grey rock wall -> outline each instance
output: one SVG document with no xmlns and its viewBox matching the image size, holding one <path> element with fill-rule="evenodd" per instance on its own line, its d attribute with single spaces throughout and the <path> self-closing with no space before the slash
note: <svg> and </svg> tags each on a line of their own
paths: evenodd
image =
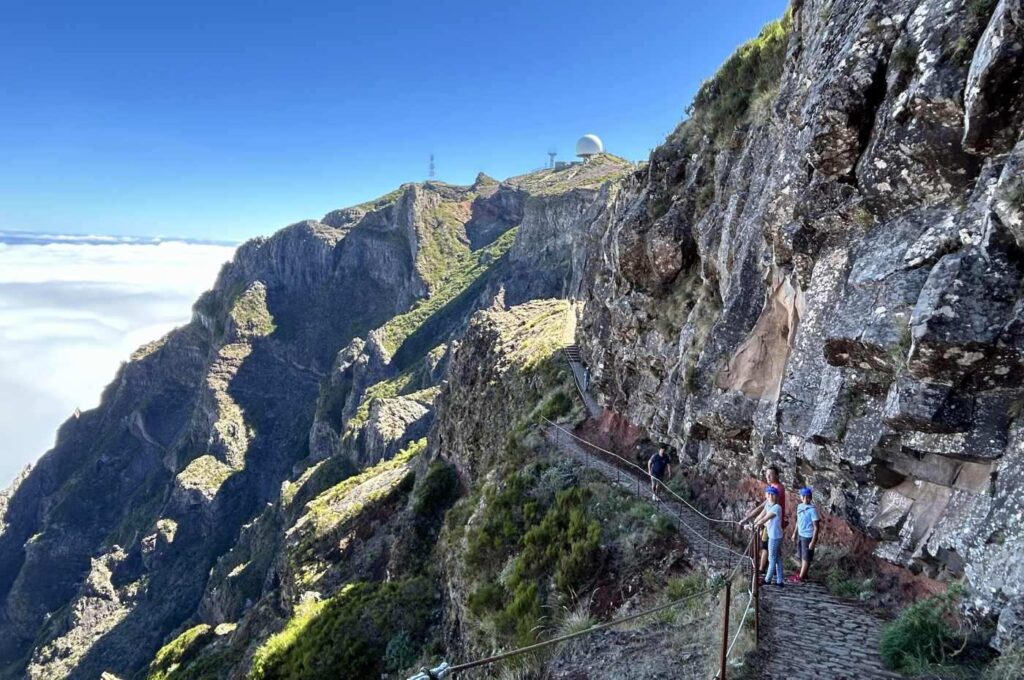
<svg viewBox="0 0 1024 680">
<path fill-rule="evenodd" d="M 756 475 L 762 462 L 779 463 L 790 486 L 813 485 L 822 505 L 876 541 L 875 555 L 938 579 L 966 578 L 978 609 L 1005 616 L 1007 630 L 1024 587 L 1024 529 L 1020 495 L 1023 349 L 1019 338 L 1022 272 L 1021 231 L 1021 3 L 1003 0 L 993 6 L 950 0 L 808 1 L 796 5 L 779 92 L 762 115 L 750 115 L 726 141 L 692 121 L 653 153 L 649 167 L 630 178 L 612 204 L 611 219 L 595 224 L 589 247 L 586 305 L 578 336 L 605 407 L 678 447 L 696 470 L 723 483 Z M 710 181 L 715 198 L 699 207 Z"/>
</svg>

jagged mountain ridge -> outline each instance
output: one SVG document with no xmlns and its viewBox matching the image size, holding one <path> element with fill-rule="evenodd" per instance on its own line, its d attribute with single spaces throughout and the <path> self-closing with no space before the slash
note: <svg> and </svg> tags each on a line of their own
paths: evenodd
<svg viewBox="0 0 1024 680">
<path fill-rule="evenodd" d="M 585 167 L 536 173 L 500 183 L 481 175 L 473 186 L 461 187 L 435 182 L 408 185 L 376 201 L 289 226 L 273 236 L 245 243 L 195 306 L 192 322 L 135 353 L 104 393 L 100 406 L 62 425 L 55 445 L 5 497 L 0 537 L 0 658 L 7 677 L 96 677 L 103 671 L 129 675 L 146 666 L 169 633 L 201 610 L 233 617 L 261 594 L 263 578 L 248 576 L 245 587 L 219 589 L 208 579 L 229 574 L 215 566 L 266 524 L 266 506 L 278 503 L 283 488 L 302 503 L 356 470 L 360 463 L 391 456 L 423 432 L 404 428 L 406 418 L 428 421 L 434 395 L 428 391 L 410 399 L 391 393 L 384 399 L 364 399 L 365 388 L 402 374 L 415 374 L 403 388 L 431 388 L 441 377 L 437 365 L 446 344 L 460 333 L 469 315 L 500 292 L 511 301 L 566 294 L 583 277 L 571 246 L 582 234 L 580 218 L 601 194 L 600 186 L 629 166 L 608 155 Z M 374 347 L 374 373 L 355 386 L 336 379 L 348 355 L 369 366 L 362 345 Z M 350 433 L 349 421 L 359 418 L 368 431 Z M 348 464 L 316 465 L 332 455 Z"/>
</svg>

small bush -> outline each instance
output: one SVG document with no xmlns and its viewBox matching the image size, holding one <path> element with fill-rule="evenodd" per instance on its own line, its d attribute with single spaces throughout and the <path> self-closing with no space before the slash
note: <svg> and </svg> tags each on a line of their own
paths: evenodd
<svg viewBox="0 0 1024 680">
<path fill-rule="evenodd" d="M 669 601 L 675 601 L 692 596 L 706 589 L 708 585 L 706 574 L 700 571 L 694 571 L 681 578 L 673 578 L 669 580 L 665 592 L 666 596 Z M 694 598 L 685 607 L 690 608 L 698 605 L 703 601 L 699 598 Z"/>
<path fill-rule="evenodd" d="M 577 487 L 550 492 L 542 483 L 544 468 L 537 468 L 540 478 L 526 471 L 510 477 L 501 491 L 489 487 L 484 493 L 484 508 L 478 521 L 468 528 L 466 559 L 472 578 L 480 584 L 467 599 L 468 607 L 473 614 L 482 619 L 493 617 L 495 631 L 504 642 L 524 645 L 537 641 L 545 626 L 544 607 L 562 601 L 572 601 L 593 582 L 602 565 L 601 524 L 587 515 L 588 492 Z"/>
<path fill-rule="evenodd" d="M 572 397 L 563 390 L 558 390 L 544 399 L 537 411 L 537 419 L 545 418 L 554 421 L 570 413 L 573 405 Z"/>
<path fill-rule="evenodd" d="M 477 525 L 468 532 L 466 559 L 467 564 L 478 569 L 500 565 L 505 561 L 516 547 L 527 526 L 535 522 L 540 514 L 540 505 L 526 494 L 533 482 L 531 476 L 525 473 L 520 473 L 509 478 L 501 490 L 489 486 L 484 493 L 485 510 Z"/>
<path fill-rule="evenodd" d="M 556 588 L 563 594 L 579 593 L 593 578 L 600 561 L 600 525 L 595 521 L 587 519 L 583 508 L 586 492 L 578 488 L 557 492 L 554 506 L 546 514 L 540 524 L 530 529 L 523 537 L 521 551 L 513 570 L 512 585 L 537 578 L 553 569 Z"/>
<path fill-rule="evenodd" d="M 861 591 L 861 580 L 853 577 L 838 569 L 831 569 L 826 576 L 826 585 L 831 593 L 839 597 L 852 598 L 859 598 Z"/>
<path fill-rule="evenodd" d="M 398 671 L 410 667 L 417 659 L 419 652 L 419 647 L 404 629 L 390 639 L 385 650 L 384 665 L 387 671 Z"/>
<path fill-rule="evenodd" d="M 473 614 L 479 617 L 484 617 L 487 613 L 503 608 L 507 597 L 507 590 L 499 583 L 488 582 L 483 584 L 472 593 L 469 596 L 467 600 L 468 607 Z"/>
<path fill-rule="evenodd" d="M 518 645 L 523 646 L 535 643 L 539 640 L 539 633 L 543 624 L 542 605 L 538 583 L 519 583 L 514 590 L 511 601 L 505 609 L 496 616 L 495 620 L 498 630 L 505 635 L 511 637 Z"/>
<path fill-rule="evenodd" d="M 417 517 L 427 520 L 436 520 L 443 516 L 455 501 L 458 495 L 458 478 L 454 467 L 439 461 L 433 461 L 422 479 L 414 488 L 413 495 L 412 508 Z"/>
<path fill-rule="evenodd" d="M 929 667 L 942 664 L 962 646 L 962 639 L 958 625 L 959 621 L 958 603 L 963 589 L 955 584 L 946 593 L 928 598 L 915 603 L 903 611 L 896 620 L 886 625 L 881 632 L 879 647 L 880 656 L 887 667 L 904 673 L 915 674 L 926 671 Z"/>
<path fill-rule="evenodd" d="M 907 42 L 899 48 L 894 51 L 891 58 L 893 65 L 901 72 L 913 73 L 916 69 L 919 52 L 917 45 Z"/>
</svg>

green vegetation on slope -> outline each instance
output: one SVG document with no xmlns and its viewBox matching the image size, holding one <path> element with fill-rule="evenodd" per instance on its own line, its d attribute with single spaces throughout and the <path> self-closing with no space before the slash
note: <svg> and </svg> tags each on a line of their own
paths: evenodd
<svg viewBox="0 0 1024 680">
<path fill-rule="evenodd" d="M 230 315 L 241 336 L 265 336 L 274 332 L 276 325 L 267 305 L 266 287 L 261 283 L 257 282 L 248 288 L 234 303 L 231 308 Z"/>
<path fill-rule="evenodd" d="M 465 236 L 465 224 L 470 218 L 470 204 L 475 195 L 471 193 L 466 201 L 456 203 L 440 200 L 423 215 L 424 225 L 419 231 L 418 248 L 416 255 L 416 269 L 427 283 L 431 292 L 443 286 L 454 275 L 459 263 L 467 259 L 471 254 L 470 248 Z"/>
<path fill-rule="evenodd" d="M 550 196 L 566 193 L 575 189 L 598 189 L 606 182 L 615 180 L 633 169 L 633 164 L 622 158 L 607 153 L 603 153 L 591 158 L 589 162 L 562 169 L 547 169 L 511 178 L 507 182 L 529 192 L 535 196 Z"/>
<path fill-rule="evenodd" d="M 426 449 L 426 439 L 423 438 L 411 444 L 392 459 L 378 464 L 357 475 L 348 478 L 318 496 L 306 505 L 306 517 L 313 527 L 314 535 L 321 536 L 343 522 L 359 513 L 365 505 L 374 501 L 391 492 L 409 472 L 406 465 L 416 456 Z M 357 499 L 353 494 L 365 485 L 369 485 Z M 389 477 L 388 473 L 399 473 Z M 371 481 L 379 483 L 370 485 Z"/>
<path fill-rule="evenodd" d="M 792 27 L 791 15 L 788 10 L 783 17 L 764 26 L 757 37 L 740 46 L 726 61 L 713 77 L 701 86 L 688 110 L 691 120 L 695 122 L 700 130 L 718 140 L 730 135 L 736 126 L 745 122 L 753 104 L 759 99 L 777 89 L 782 75 L 788 40 Z"/>
<path fill-rule="evenodd" d="M 384 583 L 355 583 L 347 585 L 340 593 L 324 601 L 303 606 L 281 632 L 271 637 L 256 653 L 250 677 L 256 680 L 316 680 L 347 677 L 370 678 L 406 668 L 415 662 L 436 618 L 438 594 L 430 579 L 420 576 Z"/>
<path fill-rule="evenodd" d="M 434 270 L 436 288 L 432 289 L 430 297 L 423 299 L 409 311 L 393 318 L 383 326 L 382 344 L 389 353 L 394 353 L 406 338 L 446 304 L 454 299 L 482 275 L 512 247 L 518 227 L 508 230 L 489 245 L 474 252 L 467 249 L 463 252 L 454 251 L 449 261 L 445 263 L 443 276 L 436 273 L 442 270 L 440 256 L 435 253 L 448 252 L 438 248 L 433 255 L 423 255 L 432 263 L 430 267 Z"/>
<path fill-rule="evenodd" d="M 415 366 L 393 378 L 381 381 L 367 388 L 355 413 L 348 423 L 346 429 L 350 431 L 359 427 L 367 420 L 372 402 L 376 399 L 385 399 L 405 394 L 409 387 L 415 383 L 419 367 Z"/>
<path fill-rule="evenodd" d="M 960 601 L 965 591 L 961 583 L 953 583 L 946 592 L 915 602 L 901 612 L 899 616 L 883 628 L 879 640 L 879 654 L 887 667 L 908 675 L 944 678 L 974 678 L 982 676 L 982 667 L 990 655 L 986 645 L 974 640 L 960 613 Z M 999 672 L 999 666 L 992 664 L 992 673 Z M 1005 661 L 1013 661 L 1011 656 Z"/>
<path fill-rule="evenodd" d="M 550 596 L 558 602 L 572 602 L 575 593 L 583 593 L 596 574 L 601 561 L 600 525 L 584 513 L 587 492 L 577 487 L 557 491 L 553 502 L 547 498 L 530 495 L 544 466 L 536 466 L 532 471 L 512 476 L 503 489 L 487 488 L 484 493 L 482 517 L 467 532 L 466 562 L 480 577 L 481 585 L 469 596 L 468 605 L 476 616 L 493 615 L 497 634 L 502 639 L 522 645 L 537 641 L 542 630 L 543 612 Z M 512 555 L 510 576 L 503 583 L 496 575 Z"/>
<path fill-rule="evenodd" d="M 193 659 L 198 652 L 214 635 L 213 628 L 207 624 L 200 624 L 186 630 L 159 650 L 149 668 L 149 680 L 179 680 L 185 673 L 178 673 L 182 665 Z"/>
</svg>

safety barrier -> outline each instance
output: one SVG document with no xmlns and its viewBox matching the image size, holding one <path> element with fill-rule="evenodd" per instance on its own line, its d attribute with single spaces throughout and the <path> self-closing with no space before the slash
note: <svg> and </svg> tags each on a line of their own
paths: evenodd
<svg viewBox="0 0 1024 680">
<path fill-rule="evenodd" d="M 747 550 L 741 553 L 733 548 L 738 532 L 742 532 L 741 523 L 735 520 L 710 517 L 635 462 L 586 440 L 547 418 L 543 418 L 556 445 L 562 452 L 573 451 L 581 454 L 585 468 L 599 471 L 621 488 L 635 489 L 638 497 L 645 498 L 644 482 L 649 480 L 657 490 L 672 498 L 675 503 L 666 503 L 658 495 L 653 499 L 659 508 L 673 517 L 682 532 L 692 544 L 703 544 L 705 565 L 727 569 L 720 587 L 724 591 L 721 642 L 718 669 L 712 680 L 727 680 L 728 662 L 739 640 L 748 617 L 753 613 L 754 643 L 756 647 L 760 636 L 759 607 L 758 538 L 756 529 L 751 531 Z M 695 598 L 718 592 L 719 588 L 711 588 L 672 602 L 579 631 L 469 662 L 453 665 L 445 662 L 432 669 L 424 669 L 409 680 L 441 680 L 459 672 L 481 667 L 533 652 L 678 606 Z M 746 605 L 736 625 L 735 633 L 730 637 L 730 614 L 732 602 L 732 581 L 749 566 L 750 576 Z M 577 347 L 562 348 L 567 362 L 580 361 Z M 587 402 L 586 390 L 573 370 L 573 378 L 582 399 Z M 720 532 L 727 528 L 729 533 L 728 545 Z M 698 557 L 701 548 L 694 546 Z M 721 541 L 712 539 L 713 532 Z M 703 523 L 703 531 L 696 525 Z"/>
</svg>

